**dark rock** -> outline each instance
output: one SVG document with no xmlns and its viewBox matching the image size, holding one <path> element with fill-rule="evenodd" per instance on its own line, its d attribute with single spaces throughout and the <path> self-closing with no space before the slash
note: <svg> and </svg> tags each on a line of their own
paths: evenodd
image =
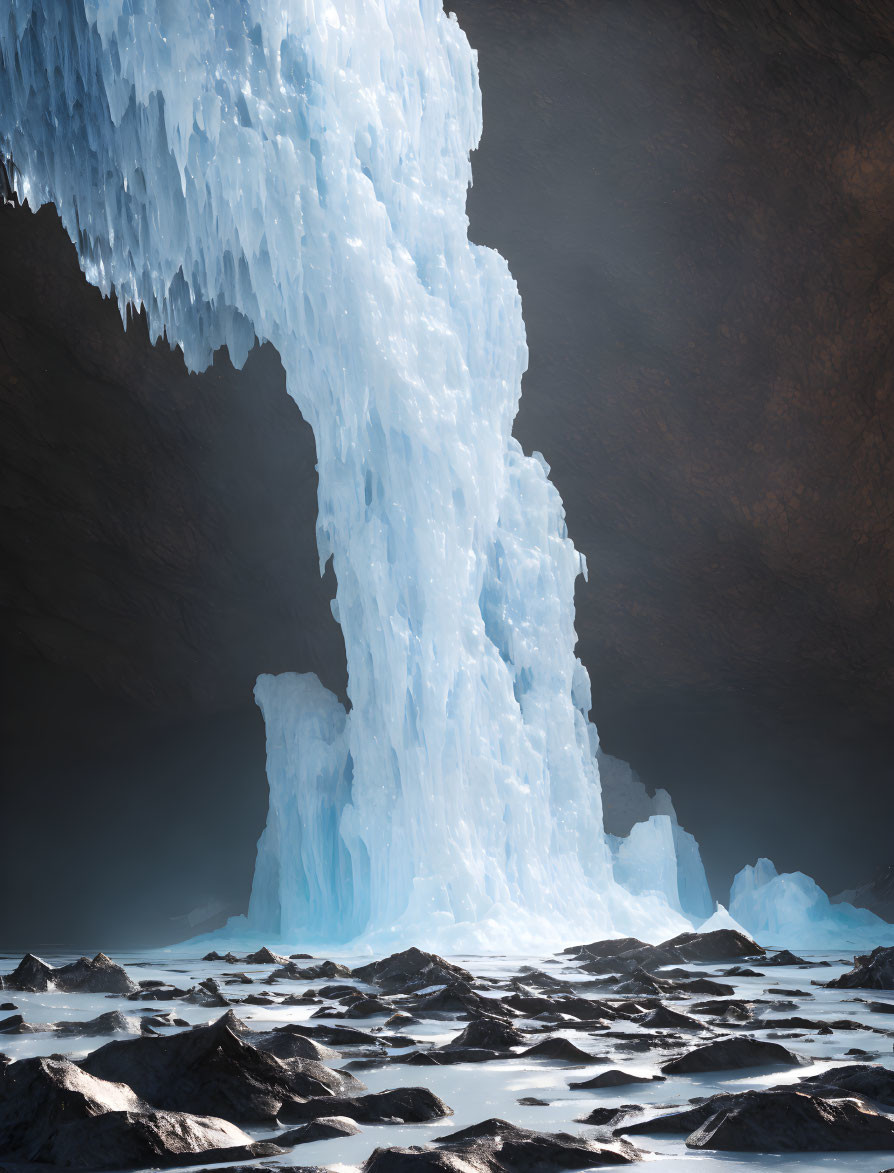
<svg viewBox="0 0 894 1173">
<path fill-rule="evenodd" d="M 689 994 L 699 994 L 719 997 L 732 996 L 735 992 L 734 987 L 706 978 L 698 978 L 678 985 L 678 989 L 682 992 Z"/>
<path fill-rule="evenodd" d="M 54 1024 L 49 1029 L 55 1029 L 58 1033 L 70 1036 L 99 1036 L 119 1033 L 128 1034 L 139 1034 L 142 1026 L 141 1022 L 137 1017 L 127 1016 L 117 1011 L 112 1011 L 100 1015 L 93 1019 L 82 1021 L 61 1021 Z"/>
<path fill-rule="evenodd" d="M 655 1029 L 690 1029 L 705 1030 L 705 1024 L 690 1016 L 676 1011 L 668 1007 L 663 1006 L 637 1017 L 640 1025 Z"/>
<path fill-rule="evenodd" d="M 479 1048 L 438 1048 L 426 1051 L 416 1051 L 409 1054 L 391 1057 L 393 1062 L 417 1066 L 441 1066 L 502 1060 L 512 1057 L 508 1051 Z"/>
<path fill-rule="evenodd" d="M 255 1142 L 240 1129 L 225 1120 L 183 1113 L 148 1110 L 139 1112 L 109 1112 L 94 1118 L 75 1121 L 62 1126 L 37 1154 L 37 1159 L 56 1167 L 97 1170 L 146 1167 L 195 1165 L 207 1161 L 222 1162 L 283 1154 L 285 1150 L 272 1142 Z"/>
<path fill-rule="evenodd" d="M 414 1173 L 418 1170 L 440 1170 L 461 1173 L 550 1173 L 554 1171 L 591 1168 L 595 1166 L 631 1164 L 639 1158 L 638 1150 L 623 1142 L 610 1145 L 564 1133 L 545 1133 L 521 1128 L 499 1119 L 491 1119 L 441 1138 L 437 1148 L 380 1148 L 375 1150 L 362 1167 L 364 1173 Z"/>
<path fill-rule="evenodd" d="M 771 966 L 782 966 L 806 965 L 810 964 L 802 958 L 794 954 L 787 950 L 783 950 L 773 955 L 763 958 L 761 963 L 768 967 Z"/>
<path fill-rule="evenodd" d="M 40 1025 L 33 1025 L 26 1022 L 21 1014 L 15 1014 L 0 1021 L 0 1033 L 11 1034 L 16 1034 L 33 1033 L 48 1030 L 52 1030 L 52 1024 Z"/>
<path fill-rule="evenodd" d="M 620 1105 L 622 1106 L 606 1107 L 599 1106 L 594 1108 L 584 1117 L 578 1118 L 578 1122 L 600 1127 L 606 1127 L 617 1124 L 624 1116 L 641 1109 L 639 1105 Z"/>
<path fill-rule="evenodd" d="M 250 1137 L 225 1120 L 179 1113 L 151 1111 L 128 1086 L 93 1077 L 69 1060 L 56 1057 L 27 1059 L 10 1065 L 3 1073 L 3 1094 L 0 1098 L 0 1151 L 22 1161 L 45 1163 L 56 1166 L 95 1169 L 183 1163 L 188 1154 L 203 1153 L 213 1161 L 222 1149 L 233 1153 L 233 1159 L 265 1154 L 272 1150 L 266 1145 L 263 1152 L 252 1150 Z"/>
<path fill-rule="evenodd" d="M 730 977 L 761 977 L 765 976 L 763 973 L 744 966 L 735 966 L 722 972 L 721 976 Z"/>
<path fill-rule="evenodd" d="M 605 1058 L 589 1054 L 580 1049 L 568 1039 L 559 1037 L 544 1040 L 532 1046 L 521 1052 L 519 1057 L 556 1060 L 583 1065 L 588 1065 L 603 1062 Z"/>
<path fill-rule="evenodd" d="M 474 1019 L 489 1015 L 508 1016 L 505 1007 L 500 1001 L 482 996 L 465 981 L 455 981 L 441 989 L 427 994 L 417 995 L 412 1004 L 413 1013 L 421 1017 L 452 1017 L 456 1016 Z"/>
<path fill-rule="evenodd" d="M 867 1008 L 873 1013 L 894 1014 L 894 1001 L 890 1002 L 883 1002 L 871 1001 L 867 1004 Z M 11 1008 L 13 1004 L 9 1004 L 7 1008 Z"/>
<path fill-rule="evenodd" d="M 292 1100 L 283 1104 L 279 1117 L 285 1124 L 333 1116 L 346 1116 L 360 1123 L 421 1123 L 451 1115 L 453 1111 L 436 1095 L 425 1087 L 405 1087 L 350 1098 L 337 1096 Z"/>
<path fill-rule="evenodd" d="M 171 1036 L 109 1043 L 88 1056 L 81 1064 L 85 1071 L 101 1078 L 125 1082 L 149 1103 L 162 1108 L 219 1116 L 238 1121 L 262 1121 L 276 1118 L 282 1104 L 297 1097 L 334 1095 L 363 1087 L 351 1074 L 333 1071 L 317 1062 L 301 1059 L 282 1060 L 245 1042 L 225 1020 Z"/>
<path fill-rule="evenodd" d="M 271 964 L 282 965 L 288 962 L 288 958 L 276 954 L 267 947 L 263 947 L 253 953 L 246 956 L 242 959 L 243 963 L 248 964 Z"/>
<path fill-rule="evenodd" d="M 674 950 L 681 960 L 693 962 L 718 962 L 739 957 L 750 957 L 761 956 L 761 964 L 765 950 L 753 940 L 735 930 L 722 929 L 706 933 L 683 933 L 661 944 L 660 948 Z"/>
<path fill-rule="evenodd" d="M 41 992 L 52 988 L 55 968 L 29 952 L 22 960 L 13 972 L 2 977 L 3 988 L 34 992 Z"/>
<path fill-rule="evenodd" d="M 351 1002 L 345 1011 L 345 1017 L 352 1018 L 364 1018 L 380 1016 L 389 1016 L 393 1010 L 393 1006 L 377 997 L 361 997 Z"/>
<path fill-rule="evenodd" d="M 778 1044 L 745 1038 L 734 1038 L 721 1040 L 703 1045 L 688 1053 L 663 1065 L 661 1069 L 665 1074 L 680 1074 L 764 1066 L 797 1066 L 801 1063 L 790 1051 Z"/>
<path fill-rule="evenodd" d="M 379 961 L 354 969 L 351 976 L 368 984 L 375 985 L 387 993 L 409 993 L 431 986 L 452 984 L 456 982 L 472 983 L 473 978 L 470 972 L 436 955 L 414 948 L 410 948 Z"/>
<path fill-rule="evenodd" d="M 615 957 L 622 953 L 641 948 L 649 948 L 645 942 L 635 938 L 627 938 L 607 939 L 586 945 L 574 946 L 565 949 L 562 953 L 580 957 L 599 958 Z"/>
<path fill-rule="evenodd" d="M 288 956 L 290 960 L 313 960 L 313 955 L 308 954 L 304 953 L 296 953 Z"/>
<path fill-rule="evenodd" d="M 688 1009 L 694 1014 L 712 1017 L 725 1017 L 742 1022 L 749 1021 L 753 1016 L 751 1004 L 743 1001 L 726 999 L 727 1000 L 713 1000 L 690 1005 Z"/>
<path fill-rule="evenodd" d="M 17 1005 L 11 1002 L 8 1002 L 0 1004 L 0 1011 L 14 1011 L 18 1009 Z"/>
<path fill-rule="evenodd" d="M 572 1089 L 583 1090 L 592 1090 L 609 1087 L 623 1086 L 629 1084 L 646 1083 L 664 1080 L 662 1076 L 640 1076 L 615 1069 L 610 1069 L 583 1082 L 570 1082 L 568 1086 Z"/>
<path fill-rule="evenodd" d="M 82 957 L 74 963 L 55 969 L 52 977 L 54 988 L 67 992 L 129 994 L 136 991 L 138 987 L 129 977 L 123 968 L 115 963 L 103 953 L 98 953 L 93 959 Z"/>
<path fill-rule="evenodd" d="M 352 976 L 349 968 L 341 964 L 330 961 L 324 961 L 312 966 L 302 967 L 290 960 L 271 973 L 270 978 L 275 979 L 316 981 L 324 979 L 343 978 Z"/>
<path fill-rule="evenodd" d="M 302 1034 L 280 1029 L 267 1032 L 251 1034 L 245 1039 L 259 1049 L 273 1055 L 282 1060 L 301 1059 L 314 1060 L 319 1062 L 340 1057 L 339 1052 L 316 1041 Z"/>
<path fill-rule="evenodd" d="M 854 958 L 854 965 L 852 970 L 825 984 L 830 988 L 860 988 L 894 990 L 894 947 L 888 948 L 879 947 L 868 956 L 858 956 Z"/>
<path fill-rule="evenodd" d="M 290 1147 L 322 1140 L 337 1138 L 358 1134 L 361 1130 L 351 1117 L 321 1116 L 299 1127 L 278 1135 L 275 1142 L 282 1147 Z"/>
<path fill-rule="evenodd" d="M 447 1045 L 445 1049 L 456 1047 L 466 1048 L 470 1047 L 494 1050 L 506 1050 L 525 1043 L 524 1035 L 516 1028 L 509 1023 L 497 1018 L 483 1017 L 473 1019 L 466 1028 Z"/>
<path fill-rule="evenodd" d="M 687 1138 L 686 1143 L 690 1148 L 729 1151 L 778 1152 L 830 1151 L 894 1151 L 894 1120 L 851 1098 L 831 1099 L 809 1094 L 799 1089 L 776 1089 L 769 1092 L 747 1093 L 709 1118 Z"/>
<path fill-rule="evenodd" d="M 829 1069 L 817 1075 L 802 1078 L 801 1086 L 811 1089 L 821 1086 L 832 1087 L 861 1095 L 890 1107 L 894 1107 L 894 1071 L 886 1067 L 875 1064 L 852 1064 Z"/>
<path fill-rule="evenodd" d="M 525 1096 L 517 1099 L 517 1104 L 524 1106 L 549 1106 L 550 1101 L 537 1097 L 531 1096 Z"/>
</svg>

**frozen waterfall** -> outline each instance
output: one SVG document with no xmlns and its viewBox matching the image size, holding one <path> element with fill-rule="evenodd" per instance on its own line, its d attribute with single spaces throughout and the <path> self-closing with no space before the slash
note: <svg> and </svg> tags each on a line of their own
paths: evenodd
<svg viewBox="0 0 894 1173">
<path fill-rule="evenodd" d="M 465 201 L 482 120 L 475 56 L 439 0 L 182 0 L 7 0 L 0 9 L 0 148 L 15 160 L 18 193 L 33 206 L 55 203 L 91 281 L 126 305 L 145 306 L 153 334 L 180 344 L 190 368 L 202 368 L 222 343 L 240 365 L 257 335 L 279 349 L 291 394 L 315 432 L 319 472 L 318 542 L 321 567 L 332 557 L 339 586 L 332 608 L 344 632 L 352 707 L 348 715 L 315 679 L 260 678 L 257 694 L 268 722 L 271 804 L 250 908 L 253 925 L 288 936 L 335 940 L 376 932 L 448 945 L 539 941 L 619 930 L 654 937 L 686 926 L 660 898 L 632 898 L 615 883 L 603 833 L 588 678 L 574 654 L 573 587 L 584 566 L 565 531 L 562 506 L 542 458 L 525 456 L 511 435 L 527 353 L 518 293 L 502 257 L 468 241 Z"/>
<path fill-rule="evenodd" d="M 406 941 L 442 947 L 520 948 L 620 933 L 656 940 L 691 927 L 682 914 L 709 907 L 697 847 L 658 811 L 614 863 L 604 836 L 588 675 L 574 654 L 573 584 L 585 565 L 566 534 L 563 509 L 542 456 L 526 456 L 511 435 L 527 355 L 519 295 L 502 257 L 468 241 L 465 202 L 482 117 L 475 54 L 436 0 L 0 0 L 0 153 L 14 160 L 17 192 L 32 206 L 55 204 L 90 281 L 126 307 L 145 306 L 153 335 L 180 345 L 191 369 L 203 368 L 222 344 L 240 366 L 256 338 L 274 343 L 286 368 L 288 389 L 315 432 L 319 477 L 318 544 L 321 568 L 332 558 L 339 588 L 332 608 L 345 636 L 351 712 L 312 676 L 260 676 L 255 692 L 267 724 L 270 803 L 245 930 L 297 941 Z"/>
</svg>

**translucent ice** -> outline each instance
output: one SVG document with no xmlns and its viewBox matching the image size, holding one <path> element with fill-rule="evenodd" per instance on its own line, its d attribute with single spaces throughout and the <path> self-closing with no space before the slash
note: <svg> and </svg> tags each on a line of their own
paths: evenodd
<svg viewBox="0 0 894 1173">
<path fill-rule="evenodd" d="M 32 205 L 55 203 L 89 279 L 121 306 L 145 306 L 152 333 L 180 345 L 191 369 L 202 368 L 222 343 L 239 366 L 257 336 L 279 348 L 290 392 L 315 433 L 319 472 L 318 542 L 321 566 L 332 557 L 339 587 L 333 608 L 344 632 L 352 707 L 349 714 L 313 680 L 261 678 L 257 695 L 268 722 L 271 806 L 250 907 L 253 928 L 343 941 L 361 931 L 451 946 L 562 939 L 616 932 L 668 937 L 687 925 L 660 897 L 632 897 L 615 882 L 604 838 L 587 674 L 575 657 L 573 589 L 584 563 L 567 536 L 561 502 L 541 456 L 527 457 L 510 434 L 527 357 L 519 295 L 502 258 L 468 241 L 465 200 L 482 119 L 475 58 L 456 21 L 432 0 L 6 0 L 0 4 L 0 151 L 14 159 L 17 190 Z"/>
<path fill-rule="evenodd" d="M 840 948 L 844 946 L 867 947 L 894 944 L 894 927 L 867 910 L 844 903 L 832 904 L 826 894 L 811 878 L 800 872 L 778 874 L 771 860 L 759 859 L 755 865 L 743 868 L 735 877 L 731 890 L 729 913 L 760 943 L 798 949 Z"/>
<path fill-rule="evenodd" d="M 627 837 L 607 836 L 613 855 L 614 877 L 621 886 L 632 894 L 657 893 L 672 907 L 697 924 L 711 916 L 714 907 L 696 839 L 677 824 L 676 817 L 665 815 L 651 815 L 647 820 L 635 823 Z"/>
</svg>

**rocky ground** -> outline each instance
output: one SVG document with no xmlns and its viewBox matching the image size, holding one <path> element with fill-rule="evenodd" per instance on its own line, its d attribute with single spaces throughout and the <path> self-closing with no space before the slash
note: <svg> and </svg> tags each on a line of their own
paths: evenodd
<svg viewBox="0 0 894 1173">
<path fill-rule="evenodd" d="M 1 978 L 0 1173 L 65 1168 L 127 1170 L 180 1166 L 249 1169 L 360 1167 L 367 1173 L 432 1169 L 479 1173 L 599 1168 L 648 1160 L 653 1171 L 716 1165 L 721 1153 L 725 1171 L 756 1167 L 816 1170 L 834 1157 L 835 1167 L 873 1173 L 894 1164 L 894 948 L 849 961 L 766 950 L 736 932 L 683 935 L 656 947 L 630 938 L 584 944 L 531 965 L 506 957 L 446 959 L 414 949 L 360 965 L 261 948 L 253 953 L 161 954 L 120 965 L 103 955 L 51 964 L 29 954 Z"/>
</svg>

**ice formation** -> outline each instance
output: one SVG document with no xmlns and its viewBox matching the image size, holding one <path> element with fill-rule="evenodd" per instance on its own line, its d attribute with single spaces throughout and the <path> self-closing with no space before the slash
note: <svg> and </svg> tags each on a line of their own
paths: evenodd
<svg viewBox="0 0 894 1173">
<path fill-rule="evenodd" d="M 736 875 L 731 889 L 729 914 L 763 945 L 775 944 L 796 949 L 839 949 L 846 946 L 865 947 L 894 944 L 894 927 L 867 910 L 844 903 L 832 903 L 827 895 L 811 878 L 800 872 L 779 874 L 770 859 L 761 858 L 752 866 L 746 866 Z"/>
<path fill-rule="evenodd" d="M 612 851 L 614 878 L 624 889 L 634 895 L 657 894 L 673 908 L 696 924 L 700 924 L 712 915 L 714 907 L 697 843 L 694 837 L 680 827 L 674 815 L 660 814 L 634 824 L 626 837 L 606 836 Z"/>
<path fill-rule="evenodd" d="M 321 568 L 332 558 L 338 586 L 332 608 L 345 636 L 351 712 L 312 677 L 260 677 L 256 693 L 267 723 L 270 804 L 245 931 L 296 940 L 409 939 L 423 946 L 513 948 L 622 932 L 656 940 L 690 927 L 684 916 L 705 904 L 695 844 L 655 809 L 614 861 L 604 838 L 588 675 L 574 654 L 573 584 L 585 565 L 566 534 L 563 509 L 542 456 L 526 456 L 511 435 L 527 353 L 518 292 L 501 257 L 468 241 L 465 200 L 482 119 L 475 57 L 460 29 L 435 0 L 0 0 L 0 157 L 13 159 L 16 192 L 32 206 L 54 203 L 90 281 L 126 308 L 145 306 L 152 333 L 181 346 L 188 366 L 200 370 L 223 343 L 240 366 L 257 337 L 278 347 L 290 392 L 315 432 L 319 475 L 318 544 Z M 655 881 L 643 879 L 645 866 L 665 868 Z"/>
<path fill-rule="evenodd" d="M 345 940 L 361 931 L 416 935 L 443 945 L 553 939 L 616 929 L 655 937 L 685 926 L 661 899 L 632 898 L 615 882 L 603 832 L 587 674 L 574 654 L 573 588 L 584 563 L 566 534 L 562 505 L 541 456 L 526 457 L 511 434 L 527 352 L 518 293 L 502 257 L 468 241 L 465 202 L 482 121 L 475 55 L 438 0 L 5 0 L 0 11 L 0 149 L 15 161 L 17 191 L 32 206 L 55 203 L 90 280 L 125 307 L 145 305 L 152 333 L 180 345 L 190 368 L 203 368 L 222 343 L 241 365 L 256 336 L 280 350 L 290 392 L 315 432 L 319 472 L 318 548 L 322 567 L 331 556 L 339 587 L 332 607 L 344 633 L 349 673 L 350 714 L 316 680 L 261 677 L 257 694 L 268 722 L 271 804 L 251 905 L 251 925 L 288 936 Z"/>
</svg>

